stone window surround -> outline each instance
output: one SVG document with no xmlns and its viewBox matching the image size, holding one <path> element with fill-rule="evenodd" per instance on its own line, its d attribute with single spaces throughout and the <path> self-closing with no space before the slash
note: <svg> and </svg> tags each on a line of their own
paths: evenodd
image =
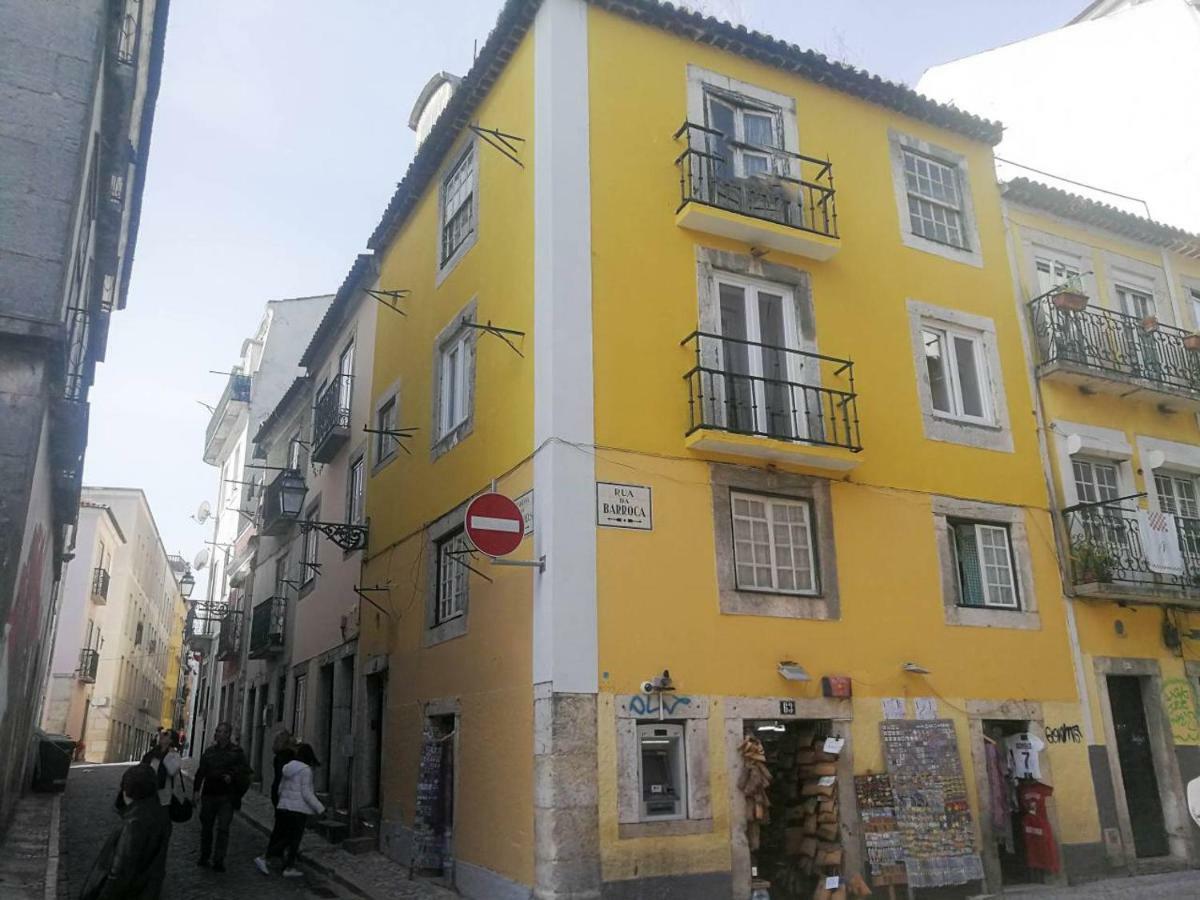
<svg viewBox="0 0 1200 900">
<path fill-rule="evenodd" d="M 935 495 L 932 499 L 933 524 L 939 564 L 942 601 L 947 625 L 977 627 L 1040 630 L 1041 624 L 1034 584 L 1034 576 L 1025 519 L 1025 508 Z M 1007 525 L 1021 609 L 1013 610 L 990 607 L 968 607 L 957 604 L 960 590 L 959 576 L 951 546 L 951 537 L 948 524 L 950 518 Z"/>
<path fill-rule="evenodd" d="M 1145 289 L 1148 282 L 1153 296 L 1157 316 L 1164 324 L 1175 325 L 1176 316 L 1165 271 L 1161 266 L 1151 264 L 1109 251 L 1101 250 L 1101 258 L 1110 293 L 1109 306 L 1112 310 L 1121 312 L 1115 290 L 1118 284 L 1137 289 Z"/>
<path fill-rule="evenodd" d="M 1122 431 L 1061 420 L 1056 420 L 1049 426 L 1054 435 L 1053 455 L 1060 475 L 1064 507 L 1070 507 L 1080 502 L 1076 489 L 1072 464 L 1075 456 L 1112 462 L 1117 465 L 1120 496 L 1126 496 L 1134 493 L 1133 450 Z M 1069 453 L 1068 442 L 1072 436 L 1079 437 L 1081 446 L 1076 454 Z"/>
<path fill-rule="evenodd" d="M 1200 331 L 1200 319 L 1197 319 L 1191 293 L 1195 290 L 1200 296 L 1200 278 L 1186 275 L 1182 275 L 1178 277 L 1181 290 L 1181 305 L 1186 308 L 1183 318 L 1191 323 L 1190 328 L 1194 331 Z M 1180 327 L 1190 327 L 1180 323 Z"/>
<path fill-rule="evenodd" d="M 688 63 L 686 68 L 687 88 L 687 116 L 689 123 L 707 125 L 707 113 L 704 87 L 708 84 L 726 94 L 744 96 L 752 103 L 777 108 L 780 112 L 782 123 L 783 149 L 792 153 L 799 153 L 796 105 L 795 98 Z M 799 167 L 797 161 L 789 161 L 789 172 L 794 177 L 799 177 Z"/>
<path fill-rule="evenodd" d="M 668 693 L 665 703 L 676 702 L 669 712 L 663 707 L 664 719 L 659 719 L 658 704 L 665 701 L 661 697 L 641 694 L 614 696 L 616 736 L 618 839 L 677 836 L 712 832 L 713 822 L 709 752 L 709 698 L 686 698 L 691 702 L 683 703 L 684 698 Z M 686 818 L 666 820 L 642 819 L 641 814 L 637 726 L 642 722 L 661 722 L 683 725 L 686 784 Z M 646 698 L 646 712 L 638 713 L 630 709 L 635 698 Z"/>
<path fill-rule="evenodd" d="M 889 155 L 902 244 L 910 248 L 928 253 L 950 260 L 982 268 L 983 260 L 970 182 L 968 160 L 962 154 L 889 128 L 888 133 Z M 964 249 L 932 240 L 914 232 L 911 225 L 904 167 L 903 149 L 908 149 L 957 169 L 959 177 L 959 187 L 962 200 L 961 226 L 968 248 Z"/>
<path fill-rule="evenodd" d="M 716 566 L 720 613 L 728 615 L 746 615 L 787 618 L 833 620 L 840 618 L 840 603 L 829 483 L 826 479 L 771 470 L 717 463 L 710 463 L 710 476 L 712 485 Z M 806 501 L 810 504 L 814 556 L 816 564 L 818 595 L 802 595 L 738 589 L 735 571 L 731 491 L 756 493 Z"/>
<path fill-rule="evenodd" d="M 469 572 L 467 595 L 462 614 L 439 624 L 436 618 L 439 568 L 438 555 L 438 542 L 462 527 L 468 500 L 429 524 L 423 538 L 425 542 L 424 552 L 428 562 L 426 579 L 425 628 L 422 633 L 422 647 L 428 648 L 465 635 L 468 630 L 468 619 L 470 612 L 470 579 Z"/>
<path fill-rule="evenodd" d="M 774 283 L 790 288 L 792 292 L 795 320 L 800 332 L 797 336 L 798 348 L 807 352 L 818 352 L 815 319 L 809 272 L 791 266 L 769 262 L 762 258 L 757 259 L 750 255 L 698 246 L 696 250 L 698 312 L 699 329 L 712 334 L 720 333 L 720 302 L 714 281 L 723 273 Z"/>
<path fill-rule="evenodd" d="M 479 142 L 472 132 L 461 144 L 445 157 L 446 161 L 438 175 L 438 222 L 435 240 L 435 258 L 437 269 L 435 280 L 435 287 L 439 287 L 478 240 L 480 227 L 479 210 L 480 206 L 479 175 L 480 165 Z M 472 176 L 472 231 L 448 260 L 442 263 L 442 244 L 445 222 L 444 200 L 446 179 L 459 163 L 470 151 L 475 153 Z"/>
<path fill-rule="evenodd" d="M 379 428 L 379 414 L 382 408 L 390 400 L 395 400 L 397 413 L 397 426 L 401 425 L 400 415 L 401 407 L 401 378 L 398 378 L 381 391 L 372 407 L 371 418 L 369 428 Z M 371 475 L 373 476 L 385 468 L 401 454 L 397 447 L 391 454 L 381 458 L 378 454 L 379 440 L 372 440 L 369 453 L 371 464 Z M 380 438 L 380 435 L 372 435 L 373 438 Z"/>
<path fill-rule="evenodd" d="M 941 307 L 909 298 L 907 303 L 915 376 L 925 437 L 932 440 L 1009 453 L 1013 453 L 1013 440 L 995 326 L 993 319 L 945 307 Z M 947 416 L 934 410 L 925 357 L 922 328 L 927 323 L 978 332 L 982 343 L 993 424 L 970 422 Z"/>
<path fill-rule="evenodd" d="M 1025 259 L 1025 274 L 1028 280 L 1029 289 L 1028 300 L 1042 293 L 1039 283 L 1036 267 L 1036 259 L 1039 249 L 1077 258 L 1079 262 L 1083 289 L 1090 299 L 1099 302 L 1099 291 L 1094 270 L 1094 250 L 1091 246 L 1067 239 L 1058 235 L 1029 228 L 1021 228 L 1022 247 Z"/>
<path fill-rule="evenodd" d="M 861 843 L 857 838 L 860 826 L 856 799 L 853 788 L 854 765 L 853 758 L 854 745 L 852 731 L 853 707 L 850 699 L 789 697 L 724 697 L 725 739 L 726 764 L 731 776 L 728 781 L 732 881 L 740 892 L 734 896 L 746 900 L 749 895 L 751 857 L 747 839 L 746 799 L 737 786 L 736 772 L 740 770 L 739 746 L 744 738 L 746 722 L 758 720 L 830 720 L 833 732 L 846 741 L 837 761 L 837 777 L 841 785 L 839 792 L 839 823 L 844 856 L 843 871 L 861 871 L 863 864 Z M 780 713 L 782 700 L 795 702 L 795 714 L 785 715 Z"/>
<path fill-rule="evenodd" d="M 1134 855 L 1134 845 L 1118 752 L 1107 681 L 1108 675 L 1125 675 L 1143 678 L 1144 694 L 1158 701 L 1143 703 L 1163 809 L 1171 857 L 1183 860 L 1190 859 L 1190 821 L 1185 816 L 1186 801 L 1175 752 L 1173 733 L 1161 702 L 1163 676 L 1157 659 L 1126 658 L 1097 656 L 1092 659 L 1097 689 L 1097 701 L 1100 711 L 1122 842 L 1126 852 L 1126 861 L 1137 874 L 1140 862 Z"/>
<path fill-rule="evenodd" d="M 1161 511 L 1157 487 L 1154 477 L 1160 470 L 1200 477 L 1200 446 L 1139 435 L 1135 438 L 1140 465 L 1144 473 L 1144 483 L 1150 510 Z M 1150 456 L 1157 451 L 1163 454 L 1164 464 L 1158 469 L 1152 468 Z"/>
<path fill-rule="evenodd" d="M 444 348 L 462 335 L 464 321 L 475 321 L 477 306 L 477 297 L 473 298 L 454 315 L 438 334 L 433 343 L 432 376 L 431 433 L 433 440 L 431 447 L 431 462 L 435 461 L 459 443 L 473 432 L 475 414 L 477 345 L 479 334 L 478 329 L 464 329 L 467 333 L 466 345 L 469 350 L 469 357 L 466 363 L 466 381 L 469 386 L 466 417 L 461 423 L 445 434 L 441 434 L 440 401 L 442 389 L 442 355 Z"/>
</svg>

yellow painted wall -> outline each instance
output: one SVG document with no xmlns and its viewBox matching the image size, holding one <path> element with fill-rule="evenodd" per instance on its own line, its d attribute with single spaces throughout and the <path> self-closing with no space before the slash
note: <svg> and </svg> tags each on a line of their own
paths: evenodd
<svg viewBox="0 0 1200 900">
<path fill-rule="evenodd" d="M 382 309 L 378 318 L 374 361 L 372 406 L 395 382 L 400 381 L 399 425 L 419 428 L 409 448 L 369 479 L 366 497 L 372 540 L 363 577 L 364 584 L 392 584 L 392 591 L 371 596 L 390 610 L 390 618 L 364 604 L 360 645 L 363 656 L 390 653 L 383 774 L 384 818 L 412 826 L 424 702 L 455 699 L 460 705 L 455 856 L 519 882 L 531 883 L 533 858 L 531 578 L 529 570 L 489 568 L 495 584 L 470 576 L 468 634 L 429 649 L 423 648 L 428 570 L 434 563 L 426 549 L 426 526 L 500 477 L 500 489 L 514 497 L 530 487 L 532 474 L 525 461 L 532 452 L 533 159 L 530 150 L 523 151 L 523 170 L 480 141 L 476 150 L 479 196 L 478 240 L 439 286 L 436 282 L 439 249 L 438 200 L 442 175 L 432 181 L 407 222 L 383 253 L 379 287 L 412 291 L 401 303 L 406 317 Z M 434 340 L 473 297 L 478 302 L 477 320 L 527 332 L 523 359 L 496 338 L 481 334 L 477 343 L 473 433 L 435 461 L 430 458 Z M 526 37 L 472 119 L 525 137 L 533 133 L 533 58 L 531 38 Z M 447 159 L 455 161 L 464 137 Z"/>
<path fill-rule="evenodd" d="M 727 817 L 713 835 L 617 840 L 615 822 L 611 694 L 633 693 L 649 675 L 668 667 L 681 693 L 709 696 L 718 717 L 721 696 L 819 696 L 819 683 L 785 683 L 775 671 L 778 660 L 798 659 L 812 675 L 841 674 L 853 677 L 855 770 L 881 770 L 879 697 L 939 695 L 942 714 L 955 720 L 969 785 L 972 775 L 965 709 L 967 699 L 1031 699 L 1074 723 L 1079 717 L 1047 492 L 990 148 L 763 65 L 590 9 L 592 213 L 597 479 L 649 485 L 653 490 L 654 531 L 599 530 L 598 539 L 602 851 L 605 879 L 723 869 L 728 810 L 718 759 L 724 756 L 723 722 L 712 724 L 714 814 Z M 685 449 L 689 399 L 683 377 L 694 359 L 678 342 L 698 327 L 696 245 L 747 254 L 747 245 L 682 229 L 673 222 L 681 188 L 673 160 L 684 147 L 670 137 L 686 117 L 688 63 L 796 98 L 800 152 L 833 160 L 841 250 L 824 264 L 772 251 L 767 259 L 810 273 L 819 352 L 854 359 L 863 446 L 860 465 L 831 487 L 841 612 L 837 622 L 726 615 L 719 612 L 709 465 Z M 924 438 L 906 304 L 909 298 L 991 318 L 995 324 L 1015 452 L 1004 454 Z M 1024 506 L 1042 627 L 1036 630 L 956 627 L 945 624 L 931 494 Z M 984 266 L 954 262 L 903 246 L 889 160 L 888 127 L 966 155 Z M 1100 835 L 1085 755 L 1068 746 L 1053 751 L 1062 842 L 1098 841 Z M 927 678 L 900 672 L 909 659 L 932 670 Z"/>
<path fill-rule="evenodd" d="M 186 602 L 180 597 L 168 616 L 168 629 L 167 668 L 164 684 L 160 723 L 162 728 L 174 728 L 175 703 L 181 676 L 181 654 L 186 615 Z"/>
</svg>

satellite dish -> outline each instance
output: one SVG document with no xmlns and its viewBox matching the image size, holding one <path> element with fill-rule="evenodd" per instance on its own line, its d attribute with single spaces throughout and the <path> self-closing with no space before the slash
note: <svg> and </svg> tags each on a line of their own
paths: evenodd
<svg viewBox="0 0 1200 900">
<path fill-rule="evenodd" d="M 206 548 L 198 552 L 193 561 L 193 567 L 196 571 L 200 571 L 208 565 L 210 551 Z"/>
<path fill-rule="evenodd" d="M 198 523 L 203 525 L 211 515 L 211 506 L 208 501 L 202 501 L 194 517 L 193 517 Z"/>
</svg>

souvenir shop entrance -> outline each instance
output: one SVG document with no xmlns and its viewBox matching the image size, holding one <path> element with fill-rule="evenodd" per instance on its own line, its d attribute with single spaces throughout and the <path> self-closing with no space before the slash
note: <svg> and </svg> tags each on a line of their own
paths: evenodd
<svg viewBox="0 0 1200 900">
<path fill-rule="evenodd" d="M 1046 869 L 1031 866 L 1018 791 L 1021 781 L 1039 779 L 1041 774 L 1037 756 L 1041 740 L 1030 734 L 1030 722 L 1025 720 L 984 719 L 983 736 L 988 767 L 988 816 L 991 826 L 991 842 L 984 849 L 985 856 L 993 854 L 998 863 L 1001 885 L 1037 884 L 1046 882 Z"/>
<path fill-rule="evenodd" d="M 751 900 L 811 900 L 830 879 L 841 879 L 845 870 L 841 839 L 838 778 L 839 758 L 845 743 L 828 719 L 768 719 L 744 721 L 740 750 L 743 766 L 738 786 L 746 802 L 746 835 L 750 851 Z"/>
</svg>

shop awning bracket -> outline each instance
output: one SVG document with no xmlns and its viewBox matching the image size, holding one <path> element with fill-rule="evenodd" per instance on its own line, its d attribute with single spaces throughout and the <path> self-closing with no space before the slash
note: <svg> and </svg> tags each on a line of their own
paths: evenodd
<svg viewBox="0 0 1200 900">
<path fill-rule="evenodd" d="M 519 357 L 524 358 L 524 354 L 509 337 L 518 337 L 523 341 L 526 335 L 523 331 L 496 326 L 489 320 L 485 323 L 474 322 L 464 317 L 460 324 L 464 327 L 473 329 L 485 334 L 489 334 L 500 339 L 512 349 Z"/>
<path fill-rule="evenodd" d="M 399 308 L 399 301 L 408 297 L 411 295 L 411 291 L 407 289 L 384 290 L 382 289 L 364 289 L 364 293 L 370 296 L 387 308 L 403 317 L 407 315 L 403 310 Z"/>
<path fill-rule="evenodd" d="M 504 132 L 498 129 L 481 127 L 478 123 L 472 123 L 467 126 L 471 131 L 511 161 L 523 169 L 525 168 L 519 157 L 520 148 L 513 141 L 525 143 L 525 138 Z"/>
</svg>

